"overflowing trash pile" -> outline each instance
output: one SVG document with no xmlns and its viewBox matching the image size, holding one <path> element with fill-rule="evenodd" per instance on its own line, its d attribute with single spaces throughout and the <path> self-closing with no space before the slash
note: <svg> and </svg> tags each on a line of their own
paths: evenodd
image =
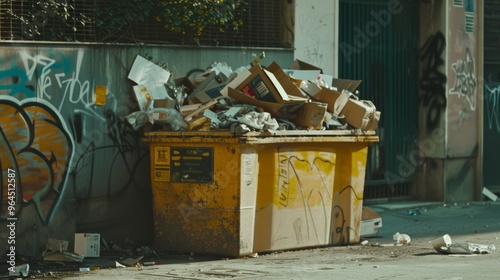
<svg viewBox="0 0 500 280">
<path fill-rule="evenodd" d="M 135 59 L 128 77 L 134 83 L 133 92 L 140 109 L 125 117 L 135 129 L 170 131 L 199 131 L 228 130 L 234 133 L 243 133 L 252 131 L 303 130 L 373 130 L 377 128 L 381 114 L 371 101 L 359 99 L 358 87 L 361 81 L 355 80 L 336 79 L 323 73 L 322 69 L 298 60 L 294 61 L 288 69 L 284 69 L 274 61 L 266 67 L 259 64 L 262 54 L 249 65 L 233 70 L 224 63 L 214 63 L 207 68 L 205 72 L 197 76 L 192 80 L 187 77 L 172 79 L 169 71 L 139 55 Z"/>
</svg>

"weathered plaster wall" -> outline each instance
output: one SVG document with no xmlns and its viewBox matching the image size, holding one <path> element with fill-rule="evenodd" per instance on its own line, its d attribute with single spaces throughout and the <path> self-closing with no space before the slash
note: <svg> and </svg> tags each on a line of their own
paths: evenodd
<svg viewBox="0 0 500 280">
<path fill-rule="evenodd" d="M 448 4 L 448 38 L 449 46 L 447 50 L 448 60 L 447 65 L 448 71 L 447 94 L 448 98 L 447 109 L 447 133 L 448 137 L 446 155 L 453 160 L 448 160 L 446 175 L 447 180 L 446 189 L 446 200 L 453 201 L 466 201 L 474 199 L 474 182 L 476 165 L 473 159 L 477 158 L 479 141 L 478 132 L 479 113 L 477 109 L 480 95 L 482 96 L 482 87 L 477 75 L 478 69 L 482 69 L 482 60 L 478 58 L 478 44 L 477 40 L 478 34 L 478 0 L 454 1 L 450 0 Z M 464 178 L 459 180 L 455 178 Z"/>
<path fill-rule="evenodd" d="M 478 57 L 478 24 L 477 1 L 434 0 L 421 3 L 421 59 L 419 127 L 420 131 L 420 141 L 426 141 L 435 147 L 432 153 L 425 154 L 425 163 L 420 173 L 418 193 L 420 198 L 429 198 L 448 201 L 469 201 L 474 199 L 477 160 L 479 147 L 478 126 L 480 122 L 478 106 L 479 98 L 482 94 L 481 81 L 478 77 L 478 69 L 482 69 L 482 61 Z M 429 177 L 429 173 L 444 177 L 437 180 Z M 443 167 L 442 171 L 433 169 Z M 441 135 L 437 140 L 435 135 Z"/>
<path fill-rule="evenodd" d="M 445 116 L 447 100 L 446 93 L 447 70 L 445 66 L 447 42 L 446 37 L 446 0 L 421 2 L 420 7 L 420 52 L 419 115 L 419 135 L 420 141 L 426 148 L 423 154 L 422 167 L 419 171 L 417 193 L 417 197 L 423 199 L 442 200 L 444 193 L 443 187 L 444 175 L 444 165 L 446 138 Z"/>
<path fill-rule="evenodd" d="M 337 67 L 338 61 L 336 58 L 338 52 L 337 48 L 338 28 L 338 21 L 336 13 L 338 5 L 338 0 L 331 1 L 311 0 L 306 1 L 300 0 L 296 0 L 295 15 L 295 58 L 299 59 L 322 68 L 325 74 L 329 74 L 337 76 Z"/>
</svg>

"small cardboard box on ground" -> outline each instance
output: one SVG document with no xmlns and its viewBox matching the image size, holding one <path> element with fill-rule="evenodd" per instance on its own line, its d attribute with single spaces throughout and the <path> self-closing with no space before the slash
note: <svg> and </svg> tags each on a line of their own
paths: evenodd
<svg viewBox="0 0 500 280">
<path fill-rule="evenodd" d="M 367 207 L 363 207 L 362 212 L 362 217 L 360 229 L 360 236 L 363 237 L 370 237 L 377 236 L 380 228 L 382 227 L 382 219 L 380 215 L 371 209 Z"/>
<path fill-rule="evenodd" d="M 100 234 L 94 233 L 76 233 L 75 236 L 74 252 L 82 255 L 86 257 L 100 257 Z"/>
</svg>

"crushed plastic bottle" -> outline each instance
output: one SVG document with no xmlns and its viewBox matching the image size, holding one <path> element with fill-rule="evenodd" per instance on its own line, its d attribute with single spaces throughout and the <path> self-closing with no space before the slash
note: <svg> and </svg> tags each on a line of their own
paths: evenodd
<svg viewBox="0 0 500 280">
<path fill-rule="evenodd" d="M 420 215 L 421 213 L 421 211 L 417 209 L 418 210 L 406 210 L 405 213 L 406 215 L 415 216 Z"/>
</svg>

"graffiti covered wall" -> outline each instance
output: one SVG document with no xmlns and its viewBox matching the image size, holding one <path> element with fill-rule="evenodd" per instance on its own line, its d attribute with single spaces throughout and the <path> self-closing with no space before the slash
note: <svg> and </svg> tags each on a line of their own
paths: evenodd
<svg viewBox="0 0 500 280">
<path fill-rule="evenodd" d="M 482 96 L 482 87 L 479 87 L 480 82 L 478 78 L 482 72 L 482 63 L 478 55 L 478 35 L 480 31 L 478 27 L 478 5 L 476 0 L 449 1 L 448 23 L 450 27 L 448 34 L 449 45 L 447 55 L 448 80 L 447 85 L 447 143 L 446 154 L 449 159 L 445 166 L 445 193 L 448 201 L 468 201 L 473 200 L 476 187 L 476 161 L 479 154 L 479 138 L 478 131 L 480 114 L 478 108 L 479 96 Z"/>
<path fill-rule="evenodd" d="M 37 256 L 44 250 L 47 239 L 53 238 L 71 241 L 76 230 L 95 231 L 105 234 L 113 232 L 107 222 L 120 219 L 120 214 L 138 218 L 136 212 L 145 215 L 150 211 L 149 194 L 148 148 L 140 142 L 138 134 L 125 123 L 122 116 L 136 109 L 129 97 L 127 87 L 131 85 L 123 78 L 112 78 L 114 67 L 102 52 L 89 48 L 16 47 L 2 47 L 0 51 L 2 66 L 0 70 L 0 164 L 2 173 L 1 206 L 0 218 L 5 221 L 16 217 L 16 248 L 19 254 Z M 106 106 L 94 106 L 95 86 L 106 86 Z M 149 227 L 151 222 L 144 217 L 132 226 Z M 10 169 L 15 176 L 15 184 L 6 184 L 4 178 L 8 178 Z M 105 198 L 105 203 L 95 204 L 94 198 Z M 124 203 L 134 205 L 134 211 L 129 211 Z M 131 237 L 136 237 L 136 233 L 130 232 Z M 108 235 L 112 240 L 118 236 Z"/>
<path fill-rule="evenodd" d="M 478 128 L 480 120 L 478 103 L 479 97 L 483 94 L 478 77 L 483 63 L 477 58 L 478 48 L 478 30 L 477 1 L 471 0 L 438 0 L 421 3 L 421 39 L 420 60 L 421 64 L 420 87 L 420 141 L 428 143 L 431 147 L 430 152 L 423 154 L 424 162 L 423 169 L 420 173 L 419 193 L 421 198 L 451 201 L 469 201 L 474 199 L 476 168 L 476 161 L 478 157 L 479 132 Z"/>
<path fill-rule="evenodd" d="M 476 15 L 477 5 L 475 0 L 465 0 L 463 1 L 450 1 L 449 18 L 449 23 L 450 29 L 448 33 L 448 61 L 447 65 L 448 71 L 447 93 L 448 101 L 447 105 L 448 133 L 448 140 L 447 155 L 450 157 L 465 157 L 477 155 L 478 132 L 477 128 L 478 121 L 477 102 L 479 93 L 477 72 L 478 74 L 477 42 L 476 37 L 478 32 Z"/>
<path fill-rule="evenodd" d="M 166 62 L 174 78 L 185 76 L 192 69 L 204 69 L 214 61 L 226 62 L 234 69 L 251 61 L 254 55 L 262 50 L 235 49 L 227 50 L 162 48 L 156 47 L 125 47 L 66 45 L 4 44 L 0 49 L 0 178 L 2 182 L 0 192 L 0 226 L 5 227 L 15 219 L 16 252 L 20 255 L 40 256 L 45 248 L 48 238 L 68 240 L 71 248 L 75 232 L 97 232 L 108 241 L 119 242 L 130 240 L 142 244 L 153 244 L 153 223 L 149 160 L 149 149 L 140 139 L 140 135 L 122 118 L 137 109 L 137 105 L 131 94 L 133 83 L 126 78 L 136 55 L 151 56 L 158 62 Z M 293 58 L 292 51 L 266 50 L 266 54 L 279 63 L 290 63 Z M 7 250 L 8 233 L 2 229 L 0 236 L 0 250 Z M 103 93 L 102 105 L 96 105 L 96 93 Z"/>
</svg>

